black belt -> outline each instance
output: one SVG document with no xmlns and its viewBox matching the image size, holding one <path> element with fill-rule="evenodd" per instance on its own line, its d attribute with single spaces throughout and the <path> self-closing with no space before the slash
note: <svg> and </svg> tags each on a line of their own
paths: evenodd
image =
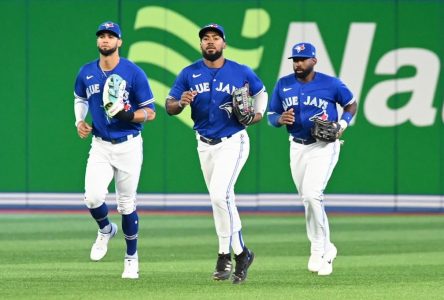
<svg viewBox="0 0 444 300">
<path fill-rule="evenodd" d="M 124 136 L 119 138 L 112 139 L 101 137 L 97 137 L 104 141 L 111 142 L 109 143 L 115 144 L 119 144 L 128 140 L 129 139 L 136 137 L 141 133 L 139 132 L 136 133 Z"/>
<path fill-rule="evenodd" d="M 316 141 L 317 140 L 313 138 L 311 139 L 302 139 L 293 137 L 293 142 L 305 145 L 309 145 L 315 143 Z"/>
<path fill-rule="evenodd" d="M 200 140 L 205 143 L 211 145 L 216 145 L 222 142 L 222 141 L 231 137 L 231 136 L 231 135 L 224 138 L 219 138 L 213 139 L 207 138 L 203 136 L 200 136 Z"/>
</svg>

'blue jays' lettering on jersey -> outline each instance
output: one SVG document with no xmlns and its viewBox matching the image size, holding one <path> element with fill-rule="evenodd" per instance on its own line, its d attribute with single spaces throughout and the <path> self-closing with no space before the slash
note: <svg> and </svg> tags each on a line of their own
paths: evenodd
<svg viewBox="0 0 444 300">
<path fill-rule="evenodd" d="M 334 121 L 338 121 L 337 103 L 342 107 L 354 102 L 353 94 L 339 79 L 322 73 L 316 72 L 313 80 L 309 82 L 305 83 L 298 81 L 295 74 L 290 74 L 279 79 L 274 89 L 271 101 L 270 101 L 268 113 L 275 113 L 280 114 L 292 108 L 295 114 L 295 122 L 291 125 L 287 125 L 288 132 L 294 137 L 303 139 L 307 139 L 311 138 L 311 129 L 313 126 L 313 119 L 317 117 L 327 120 Z"/>
<path fill-rule="evenodd" d="M 102 71 L 99 65 L 99 60 L 96 60 L 83 66 L 80 70 L 77 76 L 74 89 L 74 94 L 76 98 L 88 101 L 89 107 L 93 122 L 93 129 L 92 134 L 96 136 L 111 139 L 121 138 L 123 136 L 136 133 L 142 129 L 142 124 L 129 122 L 125 122 L 114 119 L 109 119 L 106 115 L 104 110 L 102 97 L 104 84 L 108 76 L 112 74 L 118 74 L 127 82 L 126 87 L 126 92 L 124 98 L 126 110 L 135 111 L 145 106 L 155 111 L 154 99 L 147 77 L 142 69 L 130 61 L 121 57 L 117 66 L 111 71 Z"/>
<path fill-rule="evenodd" d="M 191 115 L 194 122 L 194 128 L 199 134 L 208 138 L 220 138 L 232 135 L 237 132 L 244 129 L 244 125 L 240 124 L 232 113 L 232 94 L 235 89 L 244 86 L 247 81 L 249 83 L 250 93 L 253 97 L 265 89 L 264 85 L 251 68 L 226 59 L 222 68 L 217 69 L 213 69 L 206 66 L 202 58 L 191 65 L 183 69 L 177 78 L 169 94 L 169 96 L 175 99 L 180 99 L 183 92 L 191 90 L 198 93 L 191 104 Z"/>
</svg>

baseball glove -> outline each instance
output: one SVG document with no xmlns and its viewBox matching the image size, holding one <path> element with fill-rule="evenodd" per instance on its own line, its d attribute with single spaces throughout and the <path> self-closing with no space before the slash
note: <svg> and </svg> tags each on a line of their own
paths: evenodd
<svg viewBox="0 0 444 300">
<path fill-rule="evenodd" d="M 124 109 L 124 102 L 123 100 L 126 86 L 126 82 L 123 78 L 116 74 L 112 74 L 112 75 L 108 77 L 105 83 L 104 87 L 103 96 L 102 101 L 103 99 L 103 105 L 106 115 L 111 118 L 115 116 L 118 112 Z"/>
<path fill-rule="evenodd" d="M 248 83 L 244 86 L 235 90 L 232 95 L 233 107 L 233 113 L 236 117 L 238 121 L 242 124 L 246 126 L 250 124 L 253 120 L 255 115 L 252 99 L 249 94 L 249 87 Z"/>
<path fill-rule="evenodd" d="M 339 123 L 337 122 L 328 121 L 328 120 L 325 121 L 319 118 L 315 118 L 314 121 L 314 127 L 312 127 L 311 132 L 313 137 L 318 140 L 323 141 L 328 143 L 333 142 L 340 136 L 341 127 Z"/>
</svg>

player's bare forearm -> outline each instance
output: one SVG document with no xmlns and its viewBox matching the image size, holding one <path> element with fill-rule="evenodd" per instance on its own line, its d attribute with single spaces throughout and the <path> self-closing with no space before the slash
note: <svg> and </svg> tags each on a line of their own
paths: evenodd
<svg viewBox="0 0 444 300">
<path fill-rule="evenodd" d="M 356 113 L 357 109 L 357 104 L 355 100 L 354 102 L 344 107 L 342 116 L 341 117 L 338 123 L 338 124 L 340 127 L 340 129 L 338 133 L 338 137 L 339 139 L 342 135 L 342 134 L 346 129 L 352 118 Z"/>
<path fill-rule="evenodd" d="M 354 102 L 344 107 L 344 112 L 348 112 L 354 116 L 356 114 L 357 108 L 357 104 L 355 100 Z"/>
<path fill-rule="evenodd" d="M 165 106 L 166 110 L 169 115 L 176 115 L 181 113 L 184 107 L 185 106 L 180 107 L 179 105 L 179 101 L 181 100 L 177 100 L 173 98 L 167 98 L 166 101 Z"/>
<path fill-rule="evenodd" d="M 138 109 L 138 110 L 134 112 L 134 117 L 132 121 L 132 122 L 137 123 L 143 123 L 151 121 L 155 119 L 156 115 L 155 111 L 154 111 L 151 109 L 146 107 L 144 108 Z"/>
<path fill-rule="evenodd" d="M 187 91 L 183 92 L 180 99 L 178 100 L 172 97 L 171 96 L 166 99 L 166 104 L 165 104 L 167 112 L 170 115 L 176 115 L 182 112 L 185 107 L 189 105 L 190 105 L 197 93 L 196 91 Z"/>
</svg>

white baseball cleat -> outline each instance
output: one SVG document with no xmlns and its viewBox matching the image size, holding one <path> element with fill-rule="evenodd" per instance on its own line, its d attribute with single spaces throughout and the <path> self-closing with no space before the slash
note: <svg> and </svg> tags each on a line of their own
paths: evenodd
<svg viewBox="0 0 444 300">
<path fill-rule="evenodd" d="M 337 255 L 337 249 L 332 243 L 332 247 L 324 254 L 323 263 L 319 271 L 318 270 L 318 275 L 322 276 L 326 276 L 330 275 L 333 271 L 333 262 Z"/>
<path fill-rule="evenodd" d="M 138 258 L 125 258 L 124 261 L 124 271 L 122 274 L 122 278 L 129 279 L 138 279 L 139 277 L 139 269 Z"/>
<path fill-rule="evenodd" d="M 308 262 L 308 270 L 311 272 L 319 272 L 319 271 L 321 268 L 323 263 L 323 259 L 322 255 L 318 254 L 311 254 L 311 255 Z"/>
<path fill-rule="evenodd" d="M 106 255 L 107 251 L 107 247 L 109 240 L 115 236 L 117 232 L 118 228 L 116 224 L 115 223 L 111 223 L 111 232 L 107 234 L 101 233 L 99 229 L 98 233 L 97 238 L 95 242 L 92 246 L 90 256 L 91 260 L 95 261 L 99 261 L 100 260 Z"/>
</svg>

